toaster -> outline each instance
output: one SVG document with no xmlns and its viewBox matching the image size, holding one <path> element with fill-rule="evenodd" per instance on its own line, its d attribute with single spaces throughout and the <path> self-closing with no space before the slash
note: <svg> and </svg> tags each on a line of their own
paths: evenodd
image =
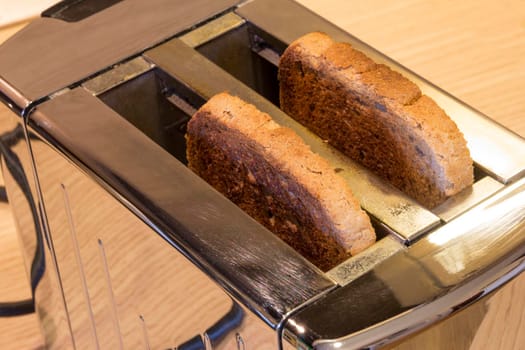
<svg viewBox="0 0 525 350">
<path fill-rule="evenodd" d="M 148 0 L 68 0 L 58 3 L 0 47 L 0 111 L 5 117 L 0 126 L 3 172 L 47 349 L 74 349 L 322 349 L 431 348 L 424 338 L 440 327 L 468 333 L 479 325 L 487 299 L 525 269 L 525 140 L 292 0 Z M 279 109 L 277 69 L 280 54 L 296 37 L 319 30 L 366 53 L 369 57 L 408 77 L 445 109 L 464 134 L 475 164 L 474 185 L 429 211 L 303 128 Z M 326 158 L 350 186 L 372 220 L 378 236 L 377 243 L 328 271 L 321 271 L 186 168 L 185 128 L 193 113 L 212 96 L 224 90 L 237 95 L 300 135 L 313 151 Z"/>
</svg>

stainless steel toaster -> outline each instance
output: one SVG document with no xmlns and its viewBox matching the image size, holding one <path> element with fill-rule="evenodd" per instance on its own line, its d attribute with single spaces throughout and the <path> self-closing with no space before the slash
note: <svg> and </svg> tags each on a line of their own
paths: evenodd
<svg viewBox="0 0 525 350">
<path fill-rule="evenodd" d="M 446 323 L 458 328 L 475 327 L 477 321 L 464 322 L 464 314 L 482 315 L 484 300 L 525 269 L 525 140 L 291 0 L 177 0 L 65 1 L 58 3 L 0 47 L 0 93 L 2 170 L 17 225 L 46 346 L 52 349 L 294 349 L 374 349 L 418 342 L 420 348 L 440 348 L 439 343 L 423 344 L 421 335 Z M 453 118 L 466 137 L 475 165 L 475 184 L 433 210 L 427 210 L 329 146 L 279 110 L 277 67 L 279 56 L 290 42 L 310 31 L 322 31 L 361 50 L 413 80 Z M 193 112 L 214 94 L 227 90 L 270 114 L 278 122 L 295 130 L 313 150 L 330 161 L 340 172 L 372 218 L 379 239 L 376 245 L 323 273 L 186 168 L 184 129 Z"/>
</svg>

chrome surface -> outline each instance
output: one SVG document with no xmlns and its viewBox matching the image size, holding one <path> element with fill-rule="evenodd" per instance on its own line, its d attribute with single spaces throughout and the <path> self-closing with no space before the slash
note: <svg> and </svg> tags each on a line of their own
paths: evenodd
<svg viewBox="0 0 525 350">
<path fill-rule="evenodd" d="M 166 96 L 166 99 L 181 110 L 181 111 L 189 116 L 192 116 L 197 110 L 196 108 L 187 102 L 182 98 L 175 94 L 171 94 L 171 95 Z M 183 127 L 183 125 L 180 126 Z"/>
<path fill-rule="evenodd" d="M 9 201 L 15 212 L 15 218 L 23 218 L 28 221 L 23 225 L 19 225 L 17 229 L 22 242 L 24 259 L 28 272 L 31 268 L 31 264 L 37 245 L 36 239 L 40 226 L 36 227 L 32 217 L 29 213 L 36 214 L 35 210 L 31 210 L 32 206 L 36 208 L 38 198 L 31 168 L 31 160 L 28 147 L 25 141 L 25 136 L 23 128 L 22 117 L 14 113 L 11 109 L 0 103 L 0 157 L 2 161 L 2 172 L 7 181 L 6 188 L 10 199 Z M 29 215 L 21 215 L 27 213 Z"/>
<path fill-rule="evenodd" d="M 476 182 L 472 186 L 451 198 L 437 207 L 433 209 L 433 212 L 440 217 L 443 221 L 448 222 L 458 216 L 483 200 L 488 198 L 504 187 L 504 185 L 489 176 L 487 176 Z"/>
<path fill-rule="evenodd" d="M 361 348 L 387 344 L 424 328 L 463 309 L 500 287 L 525 269 L 525 178 L 502 190 L 486 201 L 420 240 L 405 251 L 395 255 L 350 284 L 332 293 L 330 299 L 321 300 L 293 318 L 294 323 L 306 329 L 314 329 L 315 333 L 295 334 L 307 343 L 314 344 L 316 349 Z M 288 330 L 295 329 L 291 325 Z"/>
<path fill-rule="evenodd" d="M 52 247 L 47 238 L 43 223 L 44 217 L 40 215 L 42 211 L 39 194 L 35 180 L 30 150 L 26 141 L 28 137 L 34 137 L 30 134 L 26 136 L 23 125 L 23 118 L 4 105 L 0 104 L 0 148 L 1 168 L 20 243 L 29 285 L 35 302 L 35 309 L 41 321 L 41 329 L 45 336 L 45 346 L 52 347 L 57 344 L 61 344 L 69 348 L 74 348 L 74 343 L 71 336 L 69 318 L 61 289 L 61 285 Z"/>
<path fill-rule="evenodd" d="M 83 83 L 82 86 L 94 95 L 98 95 L 111 89 L 128 80 L 132 79 L 144 73 L 153 68 L 151 64 L 147 62 L 141 57 L 138 57 L 117 65 L 108 71 L 97 76 Z"/>
<path fill-rule="evenodd" d="M 278 340 L 273 329 L 248 309 L 243 307 L 190 261 L 84 173 L 45 142 L 33 139 L 31 143 L 49 221 L 50 235 L 55 247 L 68 309 L 71 320 L 76 348 L 136 349 L 140 348 L 163 349 L 173 348 L 184 349 L 190 348 L 207 349 L 235 349 L 240 335 L 252 349 L 274 349 L 278 347 Z M 65 347 L 57 345 L 58 350 Z"/>
<path fill-rule="evenodd" d="M 182 164 L 98 99 L 81 88 L 76 89 L 40 105 L 29 120 L 29 125 L 57 148 L 66 154 L 96 179 L 129 209 L 168 242 L 214 279 L 227 291 L 240 300 L 272 327 L 277 325 L 284 314 L 312 298 L 332 289 L 335 285 L 317 269 L 276 237 L 211 188 Z M 42 171 L 50 166 L 40 164 Z M 152 108 L 143 106 L 151 115 Z M 139 149 L 141 157 L 135 156 Z"/>
<path fill-rule="evenodd" d="M 477 326 L 464 322 L 464 313 L 474 313 L 477 322 L 491 293 L 525 270 L 525 141 L 291 0 L 248 0 L 235 9 L 233 0 L 185 2 L 160 0 L 141 13 L 147 19 L 130 26 L 135 15 L 120 12 L 129 6 L 139 12 L 145 5 L 135 0 L 128 0 L 78 23 L 68 24 L 50 18 L 39 20 L 0 49 L 0 96 L 15 124 L 0 124 L 0 128 L 17 127 L 16 140 L 8 147 L 20 159 L 34 203 L 29 205 L 17 181 L 3 159 L 2 166 L 24 248 L 27 267 L 38 245 L 44 245 L 45 272 L 34 290 L 48 348 L 295 349 L 333 349 L 374 348 L 399 341 L 430 342 L 421 335 Z M 476 185 L 432 211 L 423 208 L 338 153 L 278 110 L 276 61 L 289 42 L 311 30 L 321 30 L 349 43 L 411 78 L 450 113 L 467 137 L 476 165 Z M 214 94 L 226 90 L 243 98 L 273 116 L 280 123 L 294 129 L 344 177 L 375 220 L 381 238 L 376 245 L 323 274 L 185 168 L 185 125 L 192 112 Z M 36 53 L 50 47 L 45 38 L 57 41 L 64 35 L 72 39 L 39 57 Z M 76 36 L 84 33 L 88 39 L 77 52 Z M 42 57 L 42 70 L 28 63 Z M 24 130 L 21 114 L 28 118 L 28 127 Z M 14 68 L 15 56 L 24 58 Z M 27 224 L 37 216 L 38 226 Z M 403 339 L 432 326 L 417 336 Z M 178 35 L 180 39 L 159 42 Z M 20 50 L 33 54 L 19 56 Z"/>
<path fill-rule="evenodd" d="M 190 2 L 182 0 L 157 0 L 145 2 L 141 0 L 125 0 L 77 22 L 68 22 L 53 18 L 38 18 L 0 46 L 0 77 L 18 90 L 20 95 L 29 101 L 36 101 L 54 92 L 86 79 L 111 65 L 116 64 L 185 30 L 189 29 L 194 25 L 215 16 L 236 5 L 239 0 L 194 0 Z M 75 3 L 80 6 L 84 4 Z"/>
<path fill-rule="evenodd" d="M 180 40 L 190 47 L 197 47 L 226 33 L 237 28 L 245 23 L 245 20 L 241 17 L 232 12 L 229 12 L 224 15 L 213 20 L 179 37 Z"/>
<path fill-rule="evenodd" d="M 440 322 L 434 324 L 430 327 L 411 336 L 384 348 L 391 350 L 415 350 L 423 348 L 427 350 L 440 350 L 444 349 L 451 350 L 480 349 L 519 349 L 523 343 L 511 340 L 507 335 L 509 330 L 520 334 L 523 328 L 523 308 L 525 301 L 522 297 L 523 293 L 520 288 L 525 281 L 525 275 L 523 273 L 496 291 L 479 300 L 469 303 L 460 311 Z M 499 321 L 494 320 L 499 317 Z"/>
<path fill-rule="evenodd" d="M 451 117 L 456 123 L 465 136 L 472 157 L 477 164 L 488 173 L 503 183 L 510 183 L 524 176 L 525 174 L 525 141 L 519 136 L 491 120 L 487 117 L 479 112 L 464 104 L 435 86 L 414 75 L 413 79 L 418 82 L 423 92 L 432 97 Z"/>
<path fill-rule="evenodd" d="M 474 185 L 474 191 L 468 190 L 450 200 L 444 205 L 431 213 L 421 208 L 415 203 L 406 203 L 406 199 L 400 200 L 397 193 L 391 194 L 389 189 L 366 170 L 352 163 L 349 171 L 340 174 L 345 176 L 366 210 L 395 231 L 398 236 L 408 244 L 417 240 L 420 236 L 439 223 L 438 217 L 447 221 L 460 213 L 470 206 L 474 205 L 491 195 L 497 190 L 496 180 L 483 178 L 481 182 Z M 259 23 L 257 15 L 247 10 L 250 6 L 258 7 L 254 4 L 242 5 L 238 12 L 246 16 L 251 21 L 255 20 L 256 27 L 252 27 L 253 23 L 249 22 L 246 28 L 240 28 L 232 34 L 224 34 L 215 40 L 208 42 L 205 48 L 199 48 L 200 52 L 239 79 L 276 104 L 271 91 L 278 90 L 278 82 L 269 74 L 262 77 L 256 73 L 261 64 L 254 62 L 252 50 L 273 66 L 278 62 L 278 49 L 288 43 L 276 43 L 279 38 L 289 38 L 296 27 L 285 26 L 281 23 L 274 23 L 272 18 L 265 18 L 266 22 Z M 334 31 L 334 27 L 306 11 L 300 11 L 299 19 L 303 20 L 299 27 L 311 24 L 310 30 Z M 331 159 L 335 158 L 337 163 L 338 152 L 320 150 L 316 144 L 313 149 Z M 247 73 L 239 69 L 238 56 L 242 56 L 246 65 L 256 67 L 251 71 Z M 297 125 L 277 116 L 278 121 L 295 129 Z M 225 51 L 231 50 L 232 46 L 236 55 L 232 58 L 225 58 Z M 269 93 L 265 91 L 268 86 L 273 87 Z M 163 50 L 161 46 L 153 50 Z M 239 35 L 244 30 L 246 35 Z M 334 168 L 345 169 L 336 165 Z M 336 154 L 331 157 L 326 154 Z M 328 148 L 325 144 L 320 147 Z M 342 162 L 349 162 L 344 158 Z M 287 2 L 284 7 L 290 6 Z M 198 75 L 193 80 L 198 80 Z"/>
<path fill-rule="evenodd" d="M 75 222 L 73 220 L 73 216 L 68 191 L 65 185 L 61 182 L 60 187 L 62 191 L 63 199 L 63 205 L 67 224 L 65 232 L 69 233 L 69 237 L 63 237 L 70 240 L 70 244 L 65 248 L 74 256 L 74 262 L 71 258 L 69 262 L 59 262 L 59 265 L 69 264 L 74 265 L 78 268 L 78 281 L 74 280 L 78 285 L 78 289 L 74 291 L 78 296 L 79 302 L 85 305 L 85 314 L 81 316 L 82 322 L 86 327 L 80 332 L 88 331 L 86 336 L 91 334 L 92 343 L 88 345 L 99 349 L 100 346 L 95 325 L 94 314 L 90 295 L 87 284 L 86 275 L 79 245 L 78 235 Z M 68 278 L 65 274 L 67 269 L 63 269 L 64 273 L 62 277 L 62 284 L 64 289 L 68 282 Z M 52 240 L 56 250 L 61 250 L 56 241 L 50 234 L 50 239 Z M 75 335 L 77 345 L 85 347 L 79 339 L 79 334 Z M 69 303 L 69 308 L 70 315 L 75 316 L 72 309 L 74 303 Z M 49 213 L 49 216 L 56 217 L 56 213 Z M 50 223 L 50 231 L 54 230 Z M 78 321 L 80 317 L 72 317 Z M 42 179 L 40 184 L 43 184 Z"/>
<path fill-rule="evenodd" d="M 356 255 L 327 272 L 327 275 L 335 281 L 341 286 L 345 286 L 372 269 L 377 265 L 394 255 L 406 249 L 404 245 L 394 238 L 390 236 L 387 236 L 379 241 L 371 247 L 361 254 Z"/>
<path fill-rule="evenodd" d="M 10 109 L 19 116 L 23 110 L 29 106 L 31 102 L 22 95 L 18 90 L 3 79 L 0 74 L 0 102 Z"/>
<path fill-rule="evenodd" d="M 124 344 L 118 313 L 117 299 L 116 299 L 109 266 L 107 254 L 102 239 L 98 239 L 99 252 L 100 254 L 100 259 L 104 273 L 105 283 L 105 289 L 107 290 L 108 304 L 111 310 L 111 314 L 114 328 L 114 333 L 118 342 L 119 348 L 123 349 Z"/>
<path fill-rule="evenodd" d="M 226 90 L 257 106 L 261 110 L 271 115 L 276 122 L 292 129 L 309 145 L 312 150 L 328 160 L 333 167 L 347 182 L 365 210 L 396 232 L 406 242 L 412 241 L 440 223 L 440 219 L 435 215 L 422 207 L 392 187 L 378 179 L 375 175 L 343 155 L 285 114 L 274 105 L 224 71 L 199 53 L 177 39 L 173 39 L 145 53 L 145 57 L 165 72 L 180 82 L 184 82 L 184 86 L 193 94 L 199 96 L 201 100 L 205 100 L 218 93 Z M 249 42 L 241 43 L 235 43 L 227 42 L 235 47 L 242 45 L 251 53 Z M 223 62 L 223 64 L 232 67 L 238 66 L 233 63 Z M 279 89 L 275 84 L 274 89 Z"/>
<path fill-rule="evenodd" d="M 288 43 L 311 31 L 322 31 L 332 36 L 337 40 L 351 43 L 355 48 L 361 50 L 377 62 L 385 64 L 406 76 L 420 87 L 423 93 L 431 97 L 451 116 L 465 136 L 472 156 L 476 164 L 492 176 L 504 183 L 509 183 L 522 177 L 525 173 L 525 142 L 522 138 L 491 120 L 487 117 L 386 56 L 371 47 L 357 38 L 324 20 L 293 1 L 267 0 L 244 2 L 236 12 L 253 24 L 271 33 L 270 38 L 264 37 L 278 52 L 282 52 Z M 279 7 L 279 11 L 274 10 Z"/>
<path fill-rule="evenodd" d="M 262 48 L 264 49 L 256 50 L 256 51 L 259 55 L 272 64 L 277 67 L 279 63 L 280 58 L 279 54 L 275 51 L 269 48 Z"/>
</svg>

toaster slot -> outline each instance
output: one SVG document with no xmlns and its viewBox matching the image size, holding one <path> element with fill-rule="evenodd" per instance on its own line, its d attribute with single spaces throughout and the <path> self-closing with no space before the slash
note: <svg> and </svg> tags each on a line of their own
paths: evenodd
<svg viewBox="0 0 525 350">
<path fill-rule="evenodd" d="M 187 123 L 197 108 L 206 101 L 185 84 L 169 75 L 164 71 L 157 67 L 104 91 L 97 96 L 97 97 L 165 150 L 174 156 L 183 164 L 187 164 L 185 135 Z M 372 216 L 372 224 L 376 232 L 378 242 L 376 246 L 359 255 L 340 265 L 339 269 L 333 271 L 327 275 L 338 282 L 343 280 L 347 283 L 369 270 L 375 265 L 405 248 L 400 242 L 399 235 L 387 225 Z"/>
<path fill-rule="evenodd" d="M 298 3 L 291 1 L 284 2 L 280 0 L 266 0 L 246 2 L 236 10 L 237 14 L 246 20 L 255 34 L 261 38 L 279 53 L 283 51 L 288 44 L 305 34 L 314 31 L 325 32 L 336 40 L 350 43 L 354 47 L 363 52 L 375 61 L 386 65 L 404 75 L 417 84 L 421 89 L 423 93 L 433 98 L 453 119 L 463 133 L 469 145 L 472 157 L 479 168 L 501 183 L 509 184 L 525 176 L 525 140 L 519 136 L 491 120 L 480 112 L 460 101 L 425 79 L 348 33 L 311 12 Z"/>
<path fill-rule="evenodd" d="M 274 104 L 279 106 L 279 94 L 277 74 L 277 67 L 279 55 L 273 48 L 263 51 L 261 50 L 267 46 L 265 42 L 256 35 L 252 25 L 233 13 L 230 13 L 197 29 L 208 35 L 199 35 L 199 40 L 195 39 L 191 32 L 179 37 L 182 42 L 189 46 L 197 49 L 197 51 Z M 235 15 L 239 24 L 230 30 L 224 30 L 230 27 L 229 23 Z M 272 56 L 265 56 L 258 53 L 267 53 Z M 206 31 L 203 27 L 209 27 Z"/>
<path fill-rule="evenodd" d="M 100 93 L 94 93 L 99 99 L 181 162 L 187 165 L 185 137 L 186 125 L 193 112 L 216 92 L 227 90 L 245 99 L 272 115 L 283 114 L 273 105 L 189 47 L 176 39 L 159 47 L 159 51 L 152 50 L 146 53 L 143 59 L 151 63 L 150 69 L 137 75 L 128 73 L 130 79 L 113 79 L 111 87 L 99 89 Z M 373 224 L 379 242 L 370 249 L 340 265 L 340 269 L 327 273 L 328 277 L 341 284 L 349 282 L 395 254 L 406 249 L 403 243 L 408 240 L 402 235 L 412 232 L 425 232 L 439 224 L 439 220 L 433 216 L 427 217 L 425 211 L 419 213 L 415 207 L 413 211 L 399 212 L 394 218 L 398 223 L 383 219 L 371 214 Z M 337 155 L 324 143 L 307 132 L 304 137 L 315 140 L 333 159 Z M 378 194 L 390 193 L 389 188 L 378 182 L 374 186 Z M 338 166 L 349 174 L 351 170 L 347 168 L 347 160 L 340 158 Z M 105 72 L 82 84 L 85 89 L 91 86 L 90 80 L 102 79 L 102 75 L 116 73 Z M 422 219 L 414 224 L 405 218 L 421 218 L 418 214 L 423 214 Z M 393 198 L 377 199 L 383 203 Z M 164 55 L 167 61 L 157 55 Z M 405 232 L 402 225 L 408 228 Z M 215 79 L 207 79 L 211 75 Z M 191 56 L 178 57 L 187 54 Z M 410 208 L 409 203 L 404 208 Z M 285 119 L 280 122 L 286 124 Z"/>
<path fill-rule="evenodd" d="M 185 134 L 188 121 L 198 108 L 205 103 L 204 99 L 179 81 L 170 76 L 159 68 L 154 68 L 147 72 L 105 91 L 98 95 L 102 101 L 164 149 L 184 164 L 187 164 Z M 373 217 L 372 222 L 379 240 L 388 236 L 396 237 L 396 232 L 379 220 Z"/>
<path fill-rule="evenodd" d="M 248 22 L 227 14 L 229 23 L 220 26 L 221 17 L 211 22 L 215 29 L 208 31 L 200 27 L 196 29 L 208 34 L 198 36 L 198 40 L 189 32 L 147 51 L 137 59 L 148 62 L 148 69 L 140 68 L 135 75 L 122 68 L 135 60 L 128 61 L 84 83 L 83 87 L 89 90 L 91 82 L 120 69 L 126 72 L 123 79 L 113 79 L 113 83 L 92 93 L 183 163 L 187 164 L 185 138 L 186 124 L 194 112 L 209 98 L 219 92 L 228 91 L 255 105 L 261 110 L 268 113 L 280 124 L 291 128 L 299 134 L 312 149 L 330 162 L 351 187 L 365 209 L 370 215 L 378 235 L 378 244 L 361 254 L 341 264 L 328 274 L 331 278 L 341 284 L 348 283 L 427 234 L 463 212 L 499 189 L 502 185 L 493 179 L 480 167 L 476 167 L 476 183 L 473 188 L 447 202 L 439 211 L 430 211 L 422 207 L 354 162 L 342 155 L 278 109 L 278 87 L 276 63 L 279 55 L 278 40 L 270 38 Z M 197 46 L 197 50 L 185 44 L 182 40 Z"/>
<path fill-rule="evenodd" d="M 407 197 L 391 186 L 381 181 L 374 175 L 348 158 L 343 156 L 329 145 L 285 114 L 274 104 L 240 81 L 240 76 L 236 77 L 215 64 L 197 51 L 184 44 L 181 40 L 174 39 L 145 53 L 144 57 L 156 65 L 158 69 L 171 77 L 178 86 L 191 90 L 195 94 L 206 100 L 218 93 L 227 91 L 253 104 L 260 110 L 269 114 L 278 123 L 294 130 L 310 147 L 314 151 L 329 161 L 333 167 L 349 184 L 360 201 L 364 209 L 380 222 L 391 229 L 402 242 L 409 244 L 434 227 L 440 224 L 441 220 L 436 216 Z M 246 46 L 245 54 L 263 60 L 247 46 Z M 244 32 L 243 37 L 249 39 L 248 32 Z M 242 27 L 234 30 L 241 31 L 247 29 Z M 179 97 L 187 98 L 178 92 Z"/>
<path fill-rule="evenodd" d="M 184 98 L 174 94 L 177 84 L 167 81 L 167 76 L 157 69 L 153 69 L 147 72 L 104 92 L 98 96 L 101 100 L 184 164 L 187 164 L 185 135 L 186 125 L 196 107 L 205 102 L 196 95 L 184 94 Z M 176 90 L 181 91 L 181 87 Z"/>
<path fill-rule="evenodd" d="M 272 34 L 272 28 L 264 30 L 239 17 L 239 25 L 230 30 L 221 31 L 219 36 L 213 28 L 204 32 L 216 34 L 208 36 L 208 40 L 202 37 L 198 43 L 191 40 L 186 40 L 187 34 L 180 39 L 192 46 L 196 47 L 197 51 L 274 104 L 279 108 L 279 99 L 278 64 L 280 55 L 287 45 L 277 37 L 277 33 Z M 457 195 L 451 198 L 437 208 L 431 211 L 446 223 L 495 193 L 504 185 L 488 172 L 485 167 L 475 162 L 474 167 L 474 185 Z M 219 18 L 215 20 L 214 27 L 226 28 L 226 25 L 220 26 L 221 21 L 227 22 L 231 20 L 231 13 L 227 19 Z"/>
</svg>

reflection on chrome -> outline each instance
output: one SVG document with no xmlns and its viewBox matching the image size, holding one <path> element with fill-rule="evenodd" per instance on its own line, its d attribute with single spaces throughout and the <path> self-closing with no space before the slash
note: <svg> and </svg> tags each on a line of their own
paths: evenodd
<svg viewBox="0 0 525 350">
<path fill-rule="evenodd" d="M 495 237 L 502 233 L 514 228 L 511 226 L 519 225 L 521 220 L 523 220 L 523 213 L 525 206 L 525 191 L 516 190 L 510 193 L 506 192 L 505 195 L 497 195 L 492 198 L 478 207 L 472 210 L 464 216 L 450 222 L 447 226 L 437 230 L 428 236 L 428 241 L 436 245 L 441 246 L 463 235 L 468 231 L 471 236 L 482 234 Z M 515 189 L 523 186 L 524 180 L 515 183 Z M 522 212 L 521 217 L 512 217 L 517 213 Z M 494 222 L 501 222 L 506 225 L 494 225 Z M 491 228 L 491 232 L 487 232 L 487 227 Z"/>
<path fill-rule="evenodd" d="M 453 249 L 444 253 L 442 252 L 437 254 L 438 260 L 443 268 L 450 274 L 456 274 L 462 272 L 465 268 L 465 264 L 468 257 L 463 249 Z"/>
<path fill-rule="evenodd" d="M 305 328 L 302 326 L 298 324 L 292 319 L 290 321 L 289 319 L 289 324 L 295 328 L 297 329 L 298 334 L 304 334 L 305 332 Z"/>
</svg>

